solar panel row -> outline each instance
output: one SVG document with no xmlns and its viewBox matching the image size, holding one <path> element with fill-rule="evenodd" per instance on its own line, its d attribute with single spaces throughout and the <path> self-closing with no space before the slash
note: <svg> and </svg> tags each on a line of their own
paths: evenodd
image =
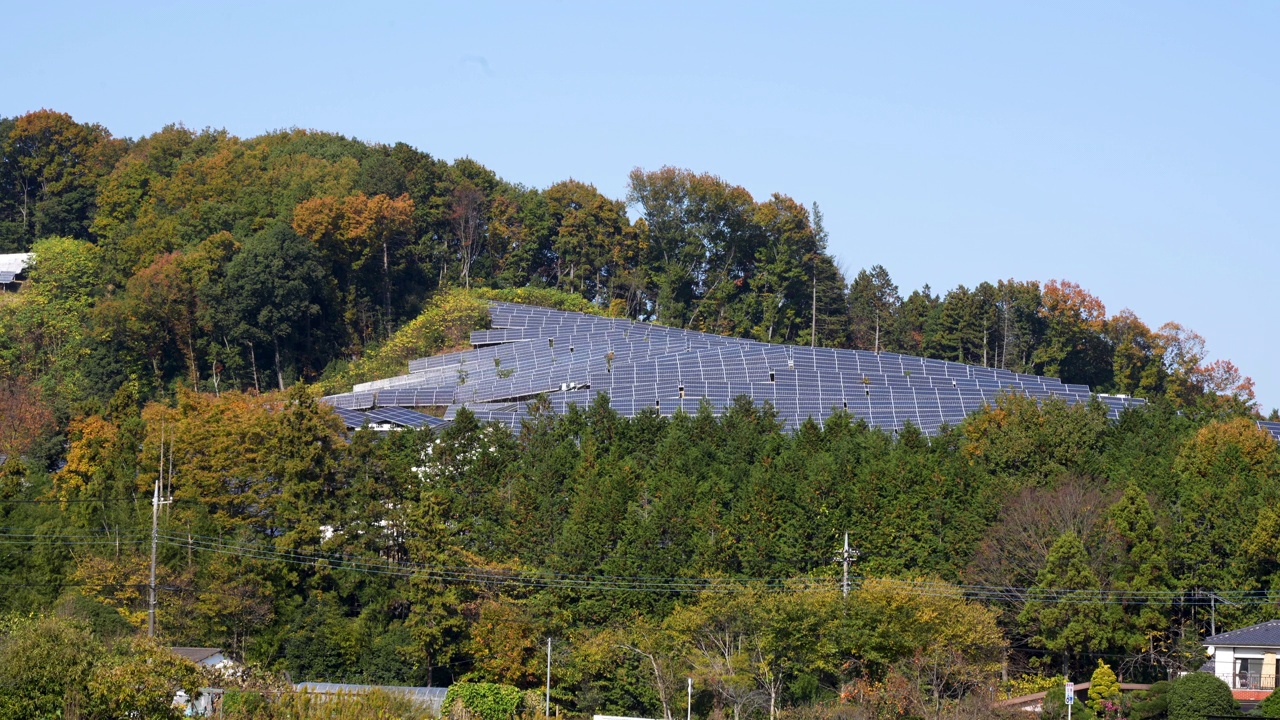
<svg viewBox="0 0 1280 720">
<path fill-rule="evenodd" d="M 471 333 L 474 350 L 411 360 L 408 374 L 357 385 L 353 392 L 324 399 L 333 406 L 408 427 L 418 419 L 381 411 L 443 405 L 448 422 L 464 404 L 483 419 L 512 423 L 527 416 L 525 405 L 531 398 L 546 394 L 553 412 L 565 412 L 570 405 L 584 406 L 604 392 L 617 412 L 629 416 L 649 409 L 662 415 L 706 409 L 720 414 L 743 394 L 759 404 L 769 402 L 789 429 L 811 418 L 820 423 L 841 410 L 885 429 L 899 429 L 909 422 L 931 433 L 994 401 L 999 393 L 1018 393 L 1042 401 L 1058 397 L 1073 405 L 1094 399 L 1088 386 L 1061 383 L 1055 379 L 947 361 L 887 353 L 776 345 L 618 319 L 498 302 L 490 303 L 491 329 Z M 1119 396 L 1097 396 L 1111 418 L 1143 401 Z"/>
<path fill-rule="evenodd" d="M 1278 441 L 1280 441 L 1280 422 L 1272 421 L 1259 421 L 1258 424 L 1260 428 L 1268 432 Z"/>
</svg>

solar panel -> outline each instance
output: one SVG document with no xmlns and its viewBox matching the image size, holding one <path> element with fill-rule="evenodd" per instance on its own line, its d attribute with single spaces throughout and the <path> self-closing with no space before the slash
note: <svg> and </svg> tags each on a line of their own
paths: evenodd
<svg viewBox="0 0 1280 720">
<path fill-rule="evenodd" d="M 637 322 L 494 301 L 490 306 L 491 329 L 472 332 L 473 350 L 409 361 L 409 374 L 360 384 L 353 393 L 324 398 L 324 402 L 354 413 L 353 418 L 411 427 L 446 423 L 464 402 L 483 419 L 515 426 L 525 418 L 525 403 L 544 393 L 555 413 L 590 403 L 600 391 L 608 394 L 612 407 L 624 417 L 644 412 L 696 412 L 704 403 L 718 414 L 742 394 L 776 411 L 780 422 L 792 430 L 810 417 L 820 423 L 834 411 L 846 411 L 886 430 L 900 429 L 908 422 L 932 434 L 943 424 L 955 424 L 1004 393 L 1016 393 L 1042 401 L 1058 396 L 1073 404 L 1091 401 L 1090 388 L 1006 370 L 884 352 L 783 346 Z M 1102 399 L 1112 417 L 1142 400 L 1116 397 Z M 404 409 L 426 405 L 446 406 L 445 421 Z M 1280 438 L 1280 422 L 1262 426 Z"/>
<path fill-rule="evenodd" d="M 366 414 L 361 412 L 339 408 L 334 408 L 334 412 L 342 419 L 346 427 L 352 429 L 357 429 L 365 425 L 370 419 Z"/>
<path fill-rule="evenodd" d="M 375 420 L 387 422 L 409 428 L 419 428 L 428 425 L 429 417 L 425 414 L 399 407 L 382 407 L 370 410 L 366 413 L 368 417 Z"/>
</svg>

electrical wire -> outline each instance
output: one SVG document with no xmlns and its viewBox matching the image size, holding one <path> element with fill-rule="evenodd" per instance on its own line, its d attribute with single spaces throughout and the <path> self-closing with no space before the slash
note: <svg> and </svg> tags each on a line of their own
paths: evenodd
<svg viewBox="0 0 1280 720">
<path fill-rule="evenodd" d="M 832 591 L 840 588 L 840 580 L 833 577 L 764 578 L 627 576 L 571 573 L 464 565 L 422 564 L 280 549 L 242 542 L 236 543 L 201 535 L 175 535 L 166 533 L 157 535 L 157 541 L 169 546 L 263 561 L 389 577 L 504 587 L 609 592 L 704 593 Z M 958 597 L 981 602 L 1007 603 L 1207 606 L 1213 603 L 1260 605 L 1277 603 L 1277 594 L 1267 590 L 1151 590 L 1147 591 L 1025 587 L 961 584 L 919 579 L 881 579 L 858 576 L 850 579 L 854 588 L 883 583 L 886 590 L 923 597 Z M 0 545 L 108 545 L 150 539 L 146 531 L 84 531 L 58 534 L 32 533 L 28 529 L 0 528 Z"/>
</svg>

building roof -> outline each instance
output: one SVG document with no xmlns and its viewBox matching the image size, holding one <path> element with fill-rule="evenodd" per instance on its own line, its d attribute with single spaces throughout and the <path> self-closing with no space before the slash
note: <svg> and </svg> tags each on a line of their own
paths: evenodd
<svg viewBox="0 0 1280 720">
<path fill-rule="evenodd" d="M 170 651 L 194 663 L 199 664 L 208 659 L 223 652 L 222 648 L 210 647 L 170 647 Z"/>
<path fill-rule="evenodd" d="M 362 694 L 374 690 L 378 690 L 407 698 L 424 706 L 434 714 L 439 715 L 448 691 L 448 687 L 420 687 L 371 685 L 319 682 L 302 682 L 294 685 L 296 691 L 324 695 L 341 695 Z"/>
<path fill-rule="evenodd" d="M 1243 628 L 1214 635 L 1204 639 L 1203 644 L 1217 646 L 1247 646 L 1254 647 L 1265 646 L 1280 647 L 1280 620 L 1271 620 Z"/>
<path fill-rule="evenodd" d="M 15 253 L 13 254 L 0 254 L 0 271 L 18 274 L 22 273 L 28 266 L 32 253 Z"/>
</svg>

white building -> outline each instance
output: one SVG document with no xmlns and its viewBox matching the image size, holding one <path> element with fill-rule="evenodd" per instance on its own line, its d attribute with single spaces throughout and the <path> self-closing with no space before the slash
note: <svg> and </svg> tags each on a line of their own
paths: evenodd
<svg viewBox="0 0 1280 720">
<path fill-rule="evenodd" d="M 1277 656 L 1280 652 L 1280 620 L 1272 620 L 1247 627 L 1211 636 L 1203 641 L 1209 660 L 1203 670 L 1211 672 L 1224 681 L 1233 689 L 1238 699 L 1260 699 L 1276 688 Z"/>
</svg>

